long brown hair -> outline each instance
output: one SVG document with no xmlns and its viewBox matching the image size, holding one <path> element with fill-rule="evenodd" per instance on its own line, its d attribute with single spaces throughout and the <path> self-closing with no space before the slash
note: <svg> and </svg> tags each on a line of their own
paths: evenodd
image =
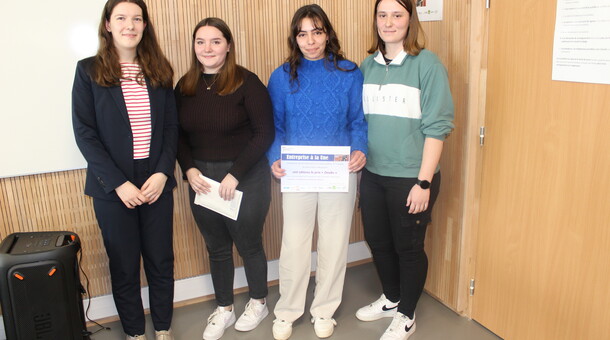
<svg viewBox="0 0 610 340">
<path fill-rule="evenodd" d="M 425 46 L 425 35 L 418 17 L 416 7 L 412 0 L 394 0 L 406 9 L 410 16 L 409 25 L 405 39 L 403 41 L 403 48 L 408 54 L 417 56 Z M 367 52 L 370 54 L 374 53 L 378 50 L 385 55 L 386 53 L 385 44 L 379 35 L 377 25 L 377 16 L 378 4 L 383 0 L 377 0 L 374 6 L 373 23 L 372 27 L 374 40 L 371 46 Z"/>
<path fill-rule="evenodd" d="M 227 95 L 236 91 L 244 83 L 244 73 L 243 68 L 236 63 L 235 43 L 230 28 L 222 19 L 214 17 L 208 17 L 199 22 L 195 27 L 193 31 L 193 41 L 191 51 L 191 64 L 189 69 L 182 79 L 180 89 L 183 95 L 191 96 L 195 94 L 197 86 L 201 78 L 203 67 L 197 58 L 194 48 L 196 33 L 201 27 L 208 26 L 217 28 L 222 34 L 230 46 L 229 50 L 227 53 L 225 61 L 218 72 L 217 88 L 217 94 L 222 95 Z"/>
<path fill-rule="evenodd" d="M 141 0 L 108 0 L 103 10 L 98 30 L 99 46 L 94 62 L 92 72 L 92 77 L 97 84 L 108 87 L 120 85 L 121 73 L 119 58 L 113 40 L 112 33 L 107 31 L 106 24 L 110 19 L 113 9 L 120 3 L 125 2 L 134 3 L 142 9 L 143 20 L 146 25 L 143 32 L 142 38 L 136 49 L 136 61 L 141 68 L 143 76 L 148 79 L 153 87 L 162 87 L 171 88 L 173 84 L 173 70 L 169 62 L 163 53 L 158 43 L 153 25 L 149 16 L 146 4 Z"/>
<path fill-rule="evenodd" d="M 325 62 L 331 62 L 335 68 L 344 71 L 352 71 L 356 69 L 356 65 L 351 69 L 345 69 L 338 66 L 339 61 L 346 60 L 341 49 L 338 37 L 329 19 L 323 9 L 317 4 L 306 5 L 298 9 L 293 16 L 290 29 L 291 33 L 288 39 L 288 43 L 290 54 L 286 61 L 289 64 L 290 82 L 298 81 L 298 74 L 297 70 L 303 56 L 297 42 L 297 36 L 301 30 L 301 24 L 303 19 L 308 18 L 312 21 L 316 29 L 320 29 L 326 34 L 328 38 L 324 54 Z"/>
</svg>

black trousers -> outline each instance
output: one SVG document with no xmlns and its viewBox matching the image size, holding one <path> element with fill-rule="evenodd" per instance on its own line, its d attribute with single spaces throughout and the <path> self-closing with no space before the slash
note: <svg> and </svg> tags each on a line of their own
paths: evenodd
<svg viewBox="0 0 610 340">
<path fill-rule="evenodd" d="M 361 180 L 360 193 L 360 201 L 365 237 L 371 251 L 380 279 L 384 293 L 388 299 L 395 302 L 400 300 L 398 311 L 413 319 L 417 302 L 423 290 L 426 279 L 428 267 L 428 259 L 424 250 L 424 243 L 427 225 L 431 219 L 431 212 L 439 192 L 441 178 L 440 173 L 435 174 L 431 183 L 429 204 L 426 211 L 416 214 L 409 214 L 408 209 L 405 205 L 407 197 L 412 187 L 416 184 L 417 178 L 402 178 L 381 176 L 364 169 Z"/>
<path fill-rule="evenodd" d="M 189 187 L 192 212 L 199 229 L 204 238 L 209 256 L 211 276 L 218 306 L 229 306 L 233 304 L 234 265 L 232 248 L 234 243 L 243 260 L 245 273 L 249 288 L 249 296 L 254 299 L 261 299 L 266 297 L 268 292 L 267 283 L 267 261 L 262 241 L 262 233 L 271 198 L 270 187 L 270 170 L 267 159 L 263 157 L 240 181 L 236 189 L 244 192 L 238 217 L 236 221 L 193 203 L 195 196 L 194 191 Z M 225 177 L 233 162 L 205 162 L 195 160 L 195 164 L 202 174 L 219 182 Z"/>
<path fill-rule="evenodd" d="M 145 334 L 145 319 L 141 296 L 140 269 L 140 255 L 142 258 L 149 287 L 149 295 L 151 315 L 155 330 L 165 330 L 170 329 L 173 311 L 174 282 L 173 225 L 173 193 L 169 191 L 162 194 L 158 200 L 151 205 L 145 204 L 130 210 L 121 202 L 93 199 L 94 208 L 109 260 L 113 297 L 125 333 L 131 336 Z M 140 187 L 151 174 L 146 160 L 135 160 L 136 178 L 134 185 Z"/>
</svg>

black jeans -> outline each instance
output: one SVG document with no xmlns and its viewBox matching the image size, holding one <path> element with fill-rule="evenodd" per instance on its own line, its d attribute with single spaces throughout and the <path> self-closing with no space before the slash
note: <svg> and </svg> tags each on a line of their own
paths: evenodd
<svg viewBox="0 0 610 340">
<path fill-rule="evenodd" d="M 120 201 L 110 201 L 93 198 L 94 209 L 103 238 L 109 261 L 113 296 L 125 334 L 132 335 L 145 334 L 145 317 L 141 297 L 140 274 L 140 255 L 142 257 L 149 288 L 150 311 L 155 330 L 168 330 L 171 326 L 173 310 L 174 284 L 173 223 L 173 194 L 171 190 L 162 194 L 156 202 L 151 205 L 146 203 L 130 210 Z M 135 180 L 133 184 L 140 188 L 150 175 L 148 159 L 134 161 Z"/>
<path fill-rule="evenodd" d="M 261 299 L 267 297 L 267 261 L 262 242 L 262 233 L 271 198 L 270 189 L 270 169 L 264 156 L 239 182 L 237 190 L 243 191 L 243 195 L 237 222 L 201 206 L 194 204 L 195 192 L 189 187 L 191 206 L 194 218 L 204 238 L 209 255 L 211 274 L 218 306 L 228 306 L 233 304 L 234 263 L 232 253 L 233 242 L 244 262 L 244 267 L 249 288 L 249 296 L 254 299 Z M 219 182 L 223 180 L 233 163 L 229 162 L 204 162 L 195 160 L 195 164 L 202 174 Z"/>
<path fill-rule="evenodd" d="M 440 173 L 435 174 L 431 183 L 429 205 L 426 211 L 416 214 L 409 214 L 408 209 L 405 205 L 408 194 L 418 178 L 402 178 L 382 176 L 375 174 L 364 169 L 361 180 L 360 193 L 360 201 L 365 238 L 371 250 L 384 293 L 392 301 L 400 300 L 398 311 L 413 319 L 414 312 L 417 302 L 424 288 L 428 267 L 428 259 L 424 250 L 424 243 L 427 225 L 431 219 L 431 211 L 439 192 L 441 178 Z"/>
</svg>

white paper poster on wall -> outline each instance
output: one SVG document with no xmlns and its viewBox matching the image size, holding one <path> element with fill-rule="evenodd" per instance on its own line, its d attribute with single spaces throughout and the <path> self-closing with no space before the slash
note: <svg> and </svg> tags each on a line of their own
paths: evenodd
<svg viewBox="0 0 610 340">
<path fill-rule="evenodd" d="M 556 20 L 553 53 L 553 62 L 552 79 L 562 81 L 610 84 L 610 0 L 558 0 L 557 5 Z"/>
<path fill-rule="evenodd" d="M 443 19 L 443 0 L 416 0 L 417 10 L 418 16 L 420 21 L 439 21 Z"/>
</svg>

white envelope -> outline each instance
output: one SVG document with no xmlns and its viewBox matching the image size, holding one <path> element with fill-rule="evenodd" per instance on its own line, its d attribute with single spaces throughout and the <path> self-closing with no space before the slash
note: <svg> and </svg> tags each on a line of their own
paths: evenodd
<svg viewBox="0 0 610 340">
<path fill-rule="evenodd" d="M 194 201 L 195 204 L 202 206 L 229 218 L 237 220 L 243 195 L 243 191 L 236 190 L 233 200 L 225 201 L 219 194 L 219 189 L 220 183 L 204 176 L 199 176 L 211 185 L 211 191 L 206 194 L 196 194 Z"/>
</svg>

